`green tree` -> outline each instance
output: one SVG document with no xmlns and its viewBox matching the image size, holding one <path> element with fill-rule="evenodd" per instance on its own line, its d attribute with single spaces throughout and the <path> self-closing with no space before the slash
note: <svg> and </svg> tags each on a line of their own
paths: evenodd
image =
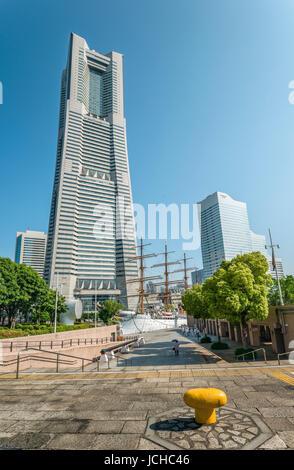
<svg viewBox="0 0 294 470">
<path fill-rule="evenodd" d="M 40 323 L 40 321 L 47 321 L 48 317 L 47 312 L 52 322 L 52 311 L 54 318 L 55 300 L 55 291 L 52 290 L 33 268 L 29 267 L 24 264 L 18 264 L 13 262 L 7 258 L 0 258 L 0 307 L 2 323 L 8 318 L 8 326 L 13 329 L 17 317 L 21 317 L 27 322 L 31 316 L 35 322 Z M 59 314 L 66 310 L 63 297 L 58 296 L 58 310 Z"/>
<path fill-rule="evenodd" d="M 52 290 L 47 285 L 47 290 L 44 290 L 40 296 L 38 304 L 35 307 L 32 317 L 33 322 L 40 323 L 44 323 L 49 322 L 53 325 L 55 317 L 55 309 L 56 291 Z M 61 313 L 66 312 L 67 308 L 65 304 L 65 298 L 58 293 L 57 308 L 57 322 L 59 322 Z"/>
<path fill-rule="evenodd" d="M 267 302 L 268 289 L 272 284 L 271 276 L 267 274 L 268 268 L 268 264 L 266 258 L 259 252 L 254 252 L 249 254 L 239 255 L 230 261 L 223 261 L 219 269 L 209 278 L 203 283 L 203 293 L 207 302 L 209 316 L 216 318 L 224 318 L 233 323 L 239 322 L 241 327 L 241 331 L 243 347 L 246 348 L 248 344 L 247 339 L 247 323 L 254 319 L 258 319 L 262 320 L 268 316 L 268 300 Z"/>
<path fill-rule="evenodd" d="M 282 293 L 284 304 L 294 304 L 294 280 L 293 276 L 289 275 L 284 278 L 280 279 L 280 285 Z M 270 289 L 269 291 L 268 298 L 270 305 L 277 306 L 275 305 L 280 305 L 280 299 L 277 280 L 273 278 L 273 284 Z"/>
<path fill-rule="evenodd" d="M 190 289 L 186 290 L 182 297 L 182 301 L 184 308 L 188 315 L 205 320 L 205 324 L 207 329 L 207 320 L 209 317 L 208 309 L 208 305 L 205 297 L 203 291 L 202 285 L 196 284 Z"/>
<path fill-rule="evenodd" d="M 17 316 L 22 307 L 26 305 L 29 300 L 29 296 L 25 290 L 21 290 L 20 286 L 18 284 L 18 265 L 10 260 L 9 258 L 0 258 L 0 271 L 1 287 L 1 309 L 4 313 L 5 318 L 8 317 L 8 326 L 13 327 Z"/>
<path fill-rule="evenodd" d="M 182 302 L 187 313 L 188 314 L 196 318 L 208 318 L 207 302 L 204 296 L 203 297 L 202 285 L 195 284 L 191 289 L 187 289 L 182 296 Z"/>
<path fill-rule="evenodd" d="M 123 307 L 121 304 L 116 301 L 110 300 L 105 300 L 99 312 L 99 316 L 102 321 L 106 324 L 110 324 L 112 320 L 115 316 Z"/>
</svg>

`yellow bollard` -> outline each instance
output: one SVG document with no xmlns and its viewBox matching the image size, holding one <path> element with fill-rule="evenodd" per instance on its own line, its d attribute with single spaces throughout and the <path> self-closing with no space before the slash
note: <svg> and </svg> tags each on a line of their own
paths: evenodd
<svg viewBox="0 0 294 470">
<path fill-rule="evenodd" d="M 227 399 L 226 394 L 222 391 L 218 389 L 214 388 L 195 388 L 187 391 L 184 395 L 184 400 L 185 404 L 195 409 L 195 421 L 199 424 L 212 424 L 216 422 L 215 408 L 219 408 L 227 403 Z"/>
</svg>

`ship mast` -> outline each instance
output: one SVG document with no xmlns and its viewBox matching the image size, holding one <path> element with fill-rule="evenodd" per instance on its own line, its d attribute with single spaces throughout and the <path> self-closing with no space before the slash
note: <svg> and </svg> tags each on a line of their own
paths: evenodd
<svg viewBox="0 0 294 470">
<path fill-rule="evenodd" d="M 186 253 L 184 253 L 184 257 L 183 258 L 179 260 L 179 262 L 183 262 L 183 267 L 184 268 L 173 271 L 173 273 L 183 272 L 184 274 L 184 286 L 185 290 L 186 290 L 190 287 L 188 283 L 188 271 L 197 270 L 199 269 L 196 266 L 192 267 L 187 267 L 187 261 L 194 258 L 188 258 L 186 257 Z"/>
<path fill-rule="evenodd" d="M 172 284 L 174 284 L 182 282 L 182 280 L 173 280 L 171 281 L 169 276 L 174 272 L 177 272 L 175 271 L 169 271 L 169 266 L 171 265 L 180 264 L 180 260 L 168 262 L 168 255 L 172 253 L 175 253 L 175 251 L 167 251 L 167 242 L 165 242 L 165 250 L 163 253 L 159 253 L 159 255 L 164 255 L 164 263 L 157 264 L 152 266 L 152 268 L 159 267 L 164 267 L 164 274 L 165 278 L 164 282 L 156 283 L 153 284 L 156 285 L 164 285 L 165 287 L 165 295 L 164 293 L 166 310 L 168 313 L 169 309 L 169 295 L 170 297 L 169 286 Z"/>
<path fill-rule="evenodd" d="M 143 243 L 142 237 L 140 243 L 137 247 L 140 251 L 140 254 L 138 256 L 127 259 L 125 263 L 134 261 L 135 260 L 139 260 L 139 278 L 130 279 L 125 282 L 129 283 L 133 283 L 135 282 L 139 284 L 138 293 L 129 295 L 124 297 L 134 297 L 138 296 L 138 302 L 137 307 L 138 313 L 144 313 L 144 297 L 147 301 L 147 295 L 154 295 L 154 293 L 149 293 L 145 291 L 144 282 L 153 280 L 162 279 L 162 276 L 159 275 L 155 276 L 150 276 L 146 277 L 144 274 L 145 269 L 150 268 L 144 265 L 144 260 L 147 258 L 151 258 L 159 255 L 155 253 L 148 254 L 144 254 L 144 248 L 152 243 L 144 244 Z"/>
</svg>

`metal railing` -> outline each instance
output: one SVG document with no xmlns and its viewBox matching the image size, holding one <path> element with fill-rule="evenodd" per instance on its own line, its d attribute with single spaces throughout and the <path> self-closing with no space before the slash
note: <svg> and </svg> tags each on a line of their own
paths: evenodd
<svg viewBox="0 0 294 470">
<path fill-rule="evenodd" d="M 36 347 L 40 350 L 44 347 L 48 346 L 51 350 L 54 347 L 60 347 L 62 348 L 76 346 L 87 346 L 103 344 L 109 343 L 113 342 L 117 340 L 112 337 L 105 337 L 101 338 L 93 337 L 88 338 L 77 338 L 65 339 L 57 341 L 48 341 L 44 340 L 38 341 L 30 340 L 22 341 L 18 341 L 2 342 L 2 347 L 8 349 L 12 352 L 19 348 L 23 348 Z M 133 339 L 136 337 L 131 335 L 130 335 L 124 337 L 124 340 Z"/>
<path fill-rule="evenodd" d="M 259 351 L 263 351 L 264 358 L 264 362 L 267 362 L 266 352 L 264 348 L 260 348 L 255 350 L 254 350 L 243 353 L 239 355 L 235 356 L 235 358 L 243 357 L 243 361 L 245 361 L 245 356 L 251 354 L 254 361 L 255 359 L 256 361 L 255 354 L 255 353 Z"/>
<path fill-rule="evenodd" d="M 290 350 L 289 352 L 279 353 L 277 355 L 278 357 L 277 358 L 279 366 L 281 364 L 280 357 L 285 355 L 289 355 L 291 352 Z"/>
<path fill-rule="evenodd" d="M 55 354 L 56 356 L 56 373 L 59 373 L 59 360 L 60 356 L 68 357 L 72 359 L 77 359 L 82 361 L 82 372 L 84 372 L 84 365 L 85 361 L 92 363 L 93 363 L 93 360 L 76 356 L 66 354 L 58 352 L 50 351 L 46 350 L 42 350 L 42 352 L 45 352 L 49 354 Z M 36 348 L 26 348 L 18 352 L 17 358 L 16 379 L 20 378 L 19 377 L 19 371 L 20 359 L 21 353 L 30 350 L 34 350 L 40 352 L 40 350 Z M 32 356 L 32 359 L 37 360 L 40 358 Z M 99 370 L 99 361 L 97 361 L 97 370 Z"/>
<path fill-rule="evenodd" d="M 93 359 L 89 359 L 63 353 L 52 351 L 36 348 L 29 347 L 23 349 L 17 353 L 17 359 L 6 361 L 10 365 L 16 362 L 16 379 L 19 379 L 21 356 L 22 353 L 28 351 L 34 351 L 43 352 L 48 354 L 52 354 L 56 356 L 56 373 L 59 373 L 59 367 L 60 363 L 70 365 L 71 365 L 76 361 L 64 360 L 60 361 L 60 356 L 81 361 L 82 363 L 81 367 L 81 371 L 84 372 L 85 365 L 85 361 L 92 364 L 93 362 L 97 363 L 96 371 L 100 371 L 100 356 Z M 55 362 L 49 358 L 32 355 L 21 358 L 24 361 L 30 360 L 30 359 L 43 362 Z M 134 343 L 138 339 L 137 335 L 134 339 L 122 343 L 110 348 L 106 348 L 105 352 L 117 349 L 118 353 L 122 347 L 127 344 Z M 118 355 L 114 358 L 117 359 L 117 367 L 119 363 L 119 360 L 124 361 L 124 366 L 132 365 L 132 359 L 125 358 Z M 111 360 L 109 357 L 107 363 L 107 368 L 110 369 L 110 364 Z"/>
<path fill-rule="evenodd" d="M 9 349 L 11 353 L 19 348 L 24 348 L 28 349 L 28 348 L 37 346 L 40 351 L 43 346 L 47 346 L 53 349 L 53 347 L 57 347 L 62 348 L 76 346 L 74 345 L 81 346 L 86 346 L 104 344 L 116 341 L 113 337 L 96 338 L 92 337 L 90 338 L 85 338 L 65 339 L 57 341 L 36 341 L 30 340 L 17 342 L 13 341 L 7 342 L 2 342 L 3 349 Z"/>
</svg>

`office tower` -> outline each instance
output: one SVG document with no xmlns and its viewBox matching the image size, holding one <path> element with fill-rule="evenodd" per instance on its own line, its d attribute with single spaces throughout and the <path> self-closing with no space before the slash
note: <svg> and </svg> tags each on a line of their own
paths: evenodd
<svg viewBox="0 0 294 470">
<path fill-rule="evenodd" d="M 191 271 L 191 273 L 192 287 L 195 284 L 199 284 L 199 285 L 203 284 L 204 280 L 204 270 L 202 269 L 197 269 L 199 270 Z"/>
<path fill-rule="evenodd" d="M 236 256 L 257 251 L 261 252 L 267 258 L 269 265 L 269 272 L 273 277 L 277 277 L 271 262 L 271 258 L 265 246 L 266 240 L 264 235 L 254 233 L 250 228 L 246 203 L 233 200 L 229 195 L 219 192 L 215 192 L 202 201 L 198 203 L 198 208 L 201 236 L 201 246 L 203 262 L 203 281 L 214 273 L 218 268 L 223 260 L 230 260 Z M 281 259 L 279 258 L 277 262 L 278 273 L 279 277 L 284 277 Z"/>
<path fill-rule="evenodd" d="M 284 274 L 282 260 L 281 258 L 275 258 L 275 261 L 277 269 L 279 279 L 281 279 L 285 277 Z M 277 279 L 277 275 L 276 270 L 273 265 L 272 261 L 272 257 L 269 255 L 268 254 L 267 258 L 269 266 L 269 274 L 275 279 Z"/>
<path fill-rule="evenodd" d="M 201 245 L 204 274 L 204 279 L 210 277 L 218 268 L 223 260 L 230 260 L 239 254 L 248 253 L 252 251 L 252 244 L 248 219 L 246 203 L 233 200 L 229 195 L 221 192 L 215 192 L 207 197 L 202 201 L 198 203 L 199 222 L 201 235 Z"/>
<path fill-rule="evenodd" d="M 44 271 L 44 267 L 46 247 L 47 236 L 44 232 L 34 231 L 27 230 L 26 232 L 17 232 L 16 241 L 15 258 L 15 262 L 19 264 L 25 264 L 34 268 L 38 272 L 41 277 L 43 277 Z"/>
<path fill-rule="evenodd" d="M 263 235 L 258 235 L 251 231 L 252 249 L 252 251 L 258 251 L 262 253 L 267 259 L 269 265 L 269 269 L 268 273 L 271 274 L 272 277 L 276 279 L 277 278 L 277 274 L 275 269 L 272 263 L 272 258 L 265 246 L 266 246 L 266 237 Z M 280 279 L 284 277 L 283 267 L 281 258 L 275 258 L 278 274 L 279 279 Z"/>
<path fill-rule="evenodd" d="M 45 271 L 45 277 L 49 284 L 54 287 L 57 279 L 67 300 L 81 298 L 85 310 L 94 309 L 94 300 L 114 299 L 119 301 L 127 308 L 133 308 L 137 301 L 137 297 L 129 297 L 137 291 L 137 284 L 127 281 L 138 277 L 137 260 L 126 263 L 127 259 L 136 257 L 136 245 L 126 137 L 126 125 L 124 113 L 123 76 L 123 55 L 114 51 L 104 55 L 90 49 L 84 39 L 72 33 L 70 37 L 67 64 L 62 76 L 56 166 L 49 223 Z"/>
<path fill-rule="evenodd" d="M 259 234 L 257 234 L 250 230 L 251 241 L 252 245 L 252 252 L 258 251 L 262 253 L 267 259 L 269 255 L 269 254 L 266 248 L 266 239 L 265 235 Z"/>
</svg>

